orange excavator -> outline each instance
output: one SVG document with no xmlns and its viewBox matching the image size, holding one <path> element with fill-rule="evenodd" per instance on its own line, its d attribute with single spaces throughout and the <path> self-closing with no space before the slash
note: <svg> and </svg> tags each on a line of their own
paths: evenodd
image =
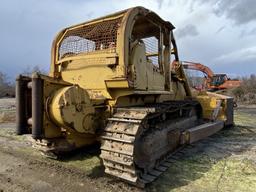
<svg viewBox="0 0 256 192">
<path fill-rule="evenodd" d="M 182 61 L 182 66 L 183 64 L 184 69 L 194 70 L 203 72 L 205 74 L 205 78 L 204 85 L 203 87 L 209 91 L 215 91 L 220 90 L 233 88 L 238 87 L 241 85 L 241 80 L 231 79 L 225 74 L 214 74 L 212 70 L 208 67 L 200 63 L 191 62 L 187 61 Z"/>
</svg>

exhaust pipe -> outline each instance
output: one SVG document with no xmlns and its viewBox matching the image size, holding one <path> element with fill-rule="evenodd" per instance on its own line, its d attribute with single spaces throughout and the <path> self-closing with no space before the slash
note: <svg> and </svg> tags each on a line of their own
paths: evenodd
<svg viewBox="0 0 256 192">
<path fill-rule="evenodd" d="M 32 75 L 32 82 L 30 77 L 19 75 L 16 80 L 16 127 L 16 131 L 17 135 L 21 135 L 31 133 L 31 126 L 32 128 L 32 137 L 35 139 L 42 139 L 43 137 L 43 89 L 44 81 L 37 72 Z"/>
<path fill-rule="evenodd" d="M 32 80 L 30 79 L 32 78 L 20 75 L 16 78 L 16 134 L 19 135 L 30 133 L 29 132 L 27 121 L 28 116 L 31 116 L 29 107 L 30 108 L 31 107 L 29 99 L 30 101 L 31 97 L 31 91 L 28 89 L 27 84 Z"/>
<path fill-rule="evenodd" d="M 32 76 L 32 137 L 35 139 L 42 139 L 43 137 L 43 83 L 44 85 L 43 80 L 38 73 L 34 73 Z"/>
</svg>

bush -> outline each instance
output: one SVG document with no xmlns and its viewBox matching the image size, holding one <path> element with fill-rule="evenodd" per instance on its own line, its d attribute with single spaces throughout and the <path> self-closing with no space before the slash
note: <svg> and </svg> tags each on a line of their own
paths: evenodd
<svg viewBox="0 0 256 192">
<path fill-rule="evenodd" d="M 254 74 L 253 74 L 249 76 L 251 77 L 246 77 L 242 78 L 242 82 L 240 87 L 234 89 L 232 92 L 235 98 L 238 102 L 243 102 L 249 104 L 256 104 L 256 75 Z"/>
<path fill-rule="evenodd" d="M 239 87 L 232 90 L 233 95 L 237 98 L 241 98 L 245 93 L 243 88 L 241 87 Z"/>
</svg>

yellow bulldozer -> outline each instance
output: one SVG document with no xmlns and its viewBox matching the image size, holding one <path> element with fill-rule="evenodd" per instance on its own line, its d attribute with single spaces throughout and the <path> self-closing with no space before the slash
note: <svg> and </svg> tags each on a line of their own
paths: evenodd
<svg viewBox="0 0 256 192">
<path fill-rule="evenodd" d="M 100 155 L 106 173 L 121 179 L 129 183 L 142 187 L 156 179 L 170 164 L 169 158 L 181 147 L 213 134 L 226 126 L 233 125 L 233 98 L 211 93 L 192 94 L 178 56 L 177 48 L 173 32 L 175 27 L 169 22 L 162 19 L 155 13 L 143 7 L 135 7 L 120 12 L 66 28 L 59 32 L 52 44 L 50 72 L 48 76 L 34 72 L 32 77 L 18 75 L 16 82 L 17 116 L 17 134 L 31 134 L 38 148 L 48 155 L 57 155 L 95 143 L 100 142 Z M 173 61 L 173 68 L 169 65 Z"/>
</svg>

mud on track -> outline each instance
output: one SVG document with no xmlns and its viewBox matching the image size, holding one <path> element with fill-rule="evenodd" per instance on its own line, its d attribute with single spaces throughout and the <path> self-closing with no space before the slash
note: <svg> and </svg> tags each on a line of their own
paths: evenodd
<svg viewBox="0 0 256 192">
<path fill-rule="evenodd" d="M 223 130 L 216 134 L 192 145 L 186 147 L 173 157 L 173 165 L 157 180 L 148 186 L 144 191 L 232 191 L 255 191 L 256 187 L 256 108 L 246 106 L 235 111 L 236 125 L 234 128 L 230 128 Z M 115 179 L 105 175 L 98 156 L 98 146 L 92 146 L 68 155 L 60 160 L 53 160 L 43 157 L 38 151 L 31 147 L 30 137 L 25 135 L 18 137 L 14 134 L 15 128 L 13 117 L 15 112 L 14 99 L 0 100 L 0 118 L 3 111 L 5 120 L 0 122 L 0 191 L 92 191 L 143 191 Z"/>
</svg>

